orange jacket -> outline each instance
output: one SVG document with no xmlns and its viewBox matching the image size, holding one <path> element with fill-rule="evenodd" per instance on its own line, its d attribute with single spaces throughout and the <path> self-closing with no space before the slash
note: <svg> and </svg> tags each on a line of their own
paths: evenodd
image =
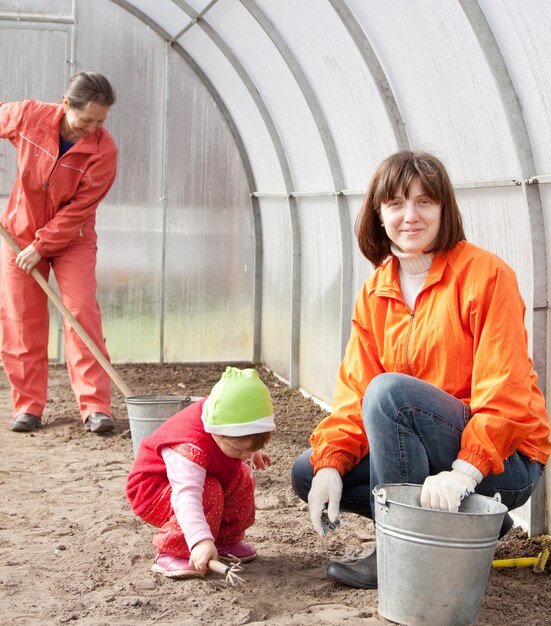
<svg viewBox="0 0 551 626">
<path fill-rule="evenodd" d="M 0 103 L 0 137 L 9 139 L 17 149 L 18 161 L 17 177 L 0 220 L 22 248 L 32 243 L 37 252 L 44 257 L 60 255 L 76 237 L 82 237 L 96 245 L 95 218 L 97 206 L 107 193 L 114 181 L 116 173 L 117 148 L 108 132 L 101 128 L 79 141 L 59 159 L 59 127 L 63 112 L 62 104 L 51 104 L 33 100 Z"/>
<path fill-rule="evenodd" d="M 513 270 L 495 255 L 464 241 L 447 253 L 436 254 L 423 289 L 417 299 L 414 312 L 410 311 L 400 292 L 397 258 L 391 257 L 366 281 L 356 300 L 351 333 L 344 358 L 339 369 L 331 414 L 322 420 L 311 436 L 312 462 L 315 471 L 324 467 L 333 467 L 343 474 L 367 454 L 369 447 L 362 421 L 361 404 L 364 393 L 371 379 L 380 373 L 395 372 L 413 376 L 434 385 L 469 405 L 473 414 L 463 433 L 458 457 L 477 467 L 485 475 L 504 471 L 503 461 L 518 449 L 531 460 L 545 464 L 551 451 L 549 423 L 542 394 L 529 356 L 524 318 L 525 309 Z"/>
</svg>

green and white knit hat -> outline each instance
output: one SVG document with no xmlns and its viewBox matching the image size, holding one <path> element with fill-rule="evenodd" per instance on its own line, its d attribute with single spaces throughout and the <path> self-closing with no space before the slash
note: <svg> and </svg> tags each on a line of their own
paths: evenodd
<svg viewBox="0 0 551 626">
<path fill-rule="evenodd" d="M 205 403 L 202 416 L 205 431 L 212 434 L 231 436 L 243 436 L 275 430 L 272 400 L 268 388 L 260 379 L 255 369 L 246 369 L 242 370 L 232 367 L 228 367 L 220 379 L 215 385 Z"/>
</svg>

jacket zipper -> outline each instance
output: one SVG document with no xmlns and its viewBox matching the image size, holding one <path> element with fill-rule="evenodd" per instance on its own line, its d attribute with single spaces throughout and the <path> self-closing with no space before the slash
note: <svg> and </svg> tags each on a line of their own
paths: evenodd
<svg viewBox="0 0 551 626">
<path fill-rule="evenodd" d="M 46 180 L 42 186 L 44 190 L 44 215 L 47 216 L 47 204 L 49 184 L 58 163 L 61 157 L 54 159 L 54 163 L 48 176 Z"/>
<path fill-rule="evenodd" d="M 412 334 L 414 318 L 414 312 L 408 309 L 408 314 L 410 319 L 408 324 L 408 328 L 406 338 L 404 350 L 404 355 L 405 365 L 407 370 L 409 374 L 413 376 L 412 369 L 410 365 L 408 356 L 410 339 Z"/>
</svg>

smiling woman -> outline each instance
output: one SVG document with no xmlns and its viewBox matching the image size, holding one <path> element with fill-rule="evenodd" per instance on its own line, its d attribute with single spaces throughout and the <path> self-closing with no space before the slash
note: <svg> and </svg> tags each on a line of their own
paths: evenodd
<svg viewBox="0 0 551 626">
<path fill-rule="evenodd" d="M 60 135 L 67 141 L 74 143 L 80 139 L 87 136 L 102 127 L 108 116 L 109 108 L 110 107 L 93 102 L 88 102 L 82 110 L 71 106 L 69 99 L 65 95 L 63 102 L 65 113 L 60 126 Z"/>
<path fill-rule="evenodd" d="M 21 432 L 31 431 L 40 426 L 47 398 L 49 321 L 46 295 L 31 273 L 35 269 L 47 279 L 51 268 L 54 273 L 62 300 L 107 359 L 100 314 L 96 296 L 96 209 L 114 182 L 116 173 L 117 148 L 110 135 L 102 126 L 115 99 L 115 94 L 108 80 L 100 74 L 89 72 L 73 74 L 61 103 L 47 103 L 34 100 L 0 103 L 0 137 L 9 139 L 18 152 L 19 172 L 1 219 L 3 225 L 22 250 L 16 256 L 8 246 L 2 246 L 1 291 L 2 362 L 11 386 L 14 418 L 10 430 Z M 109 377 L 73 329 L 65 325 L 65 342 L 68 370 L 85 429 L 97 433 L 113 430 Z"/>
<path fill-rule="evenodd" d="M 465 241 L 461 217 L 449 178 L 442 163 L 431 154 L 403 151 L 386 158 L 373 176 L 356 224 L 359 247 L 376 268 L 357 295 L 351 335 L 338 375 L 331 414 L 319 423 L 311 437 L 312 448 L 298 457 L 292 473 L 295 492 L 308 503 L 314 529 L 324 536 L 323 516 L 326 505 L 330 524 L 336 524 L 341 509 L 374 519 L 373 487 L 387 483 L 410 483 L 422 485 L 420 501 L 421 507 L 456 512 L 464 496 L 474 492 L 491 497 L 500 491 L 503 503 L 511 510 L 524 505 L 535 488 L 550 454 L 549 425 L 544 402 L 528 351 L 524 321 L 524 306 L 514 273 L 500 258 Z M 376 552 L 352 563 L 329 563 L 328 575 L 353 587 L 372 588 L 377 586 Z M 500 533 L 505 534 L 513 522 L 507 516 Z"/>
<path fill-rule="evenodd" d="M 431 198 L 424 189 L 420 180 L 416 177 L 411 183 L 409 189 L 400 189 L 394 197 L 381 204 L 380 213 L 382 223 L 388 237 L 401 252 L 416 254 L 430 252 L 440 229 L 441 215 L 442 208 L 440 202 Z"/>
<path fill-rule="evenodd" d="M 72 76 L 62 101 L 64 114 L 60 124 L 60 134 L 66 141 L 74 143 L 80 139 L 87 136 L 102 127 L 107 118 L 110 108 L 115 103 L 115 94 L 108 80 L 100 74 L 81 72 Z"/>
</svg>

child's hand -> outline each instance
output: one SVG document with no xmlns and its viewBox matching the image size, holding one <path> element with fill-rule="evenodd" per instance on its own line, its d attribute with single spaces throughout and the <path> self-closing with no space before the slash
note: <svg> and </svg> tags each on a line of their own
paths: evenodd
<svg viewBox="0 0 551 626">
<path fill-rule="evenodd" d="M 217 550 L 212 540 L 203 540 L 196 544 L 191 551 L 189 560 L 191 565 L 200 572 L 205 572 L 207 569 L 209 560 L 218 558 Z"/>
<path fill-rule="evenodd" d="M 267 467 L 272 465 L 272 460 L 268 453 L 263 450 L 259 450 L 253 453 L 252 464 L 253 468 L 263 470 Z"/>
</svg>

